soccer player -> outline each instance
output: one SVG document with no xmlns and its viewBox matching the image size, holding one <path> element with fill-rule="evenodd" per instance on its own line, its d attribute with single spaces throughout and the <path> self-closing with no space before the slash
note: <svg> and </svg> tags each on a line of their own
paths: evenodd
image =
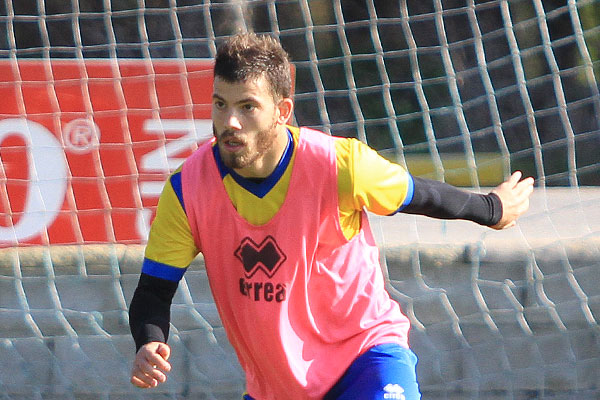
<svg viewBox="0 0 600 400">
<path fill-rule="evenodd" d="M 222 323 L 246 376 L 246 399 L 420 399 L 416 375 L 416 358 L 408 344 L 409 321 L 385 290 L 378 254 L 365 210 L 381 215 L 403 212 L 447 219 L 465 219 L 497 229 L 509 228 L 528 207 L 534 179 L 522 179 L 518 171 L 487 195 L 471 193 L 440 182 L 413 177 L 405 169 L 380 157 L 376 152 L 355 139 L 332 137 L 314 130 L 288 126 L 293 110 L 289 57 L 278 42 L 268 35 L 238 34 L 219 47 L 215 62 L 212 113 L 214 140 L 201 145 L 166 182 L 150 232 L 139 282 L 130 306 L 130 326 L 137 350 L 130 381 L 138 387 L 151 388 L 165 381 L 170 368 L 168 339 L 171 301 L 182 276 L 195 256 L 202 252 L 210 286 Z"/>
</svg>

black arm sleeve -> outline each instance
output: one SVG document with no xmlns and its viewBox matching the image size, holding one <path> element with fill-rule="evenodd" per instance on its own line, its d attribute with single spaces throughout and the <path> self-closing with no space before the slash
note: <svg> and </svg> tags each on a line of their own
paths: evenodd
<svg viewBox="0 0 600 400">
<path fill-rule="evenodd" d="M 129 310 L 129 323 L 132 336 L 136 345 L 136 352 L 145 344 L 154 341 L 166 342 L 169 334 L 170 316 L 170 309 L 173 298 L 179 283 L 155 277 L 142 273 L 132 299 Z"/>
<path fill-rule="evenodd" d="M 492 192 L 486 195 L 464 191 L 446 183 L 422 178 L 414 177 L 414 191 L 412 201 L 400 212 L 412 214 L 418 214 L 441 219 L 463 219 L 472 221 L 482 225 L 493 226 L 499 222 L 502 216 L 502 204 L 500 198 Z"/>
</svg>

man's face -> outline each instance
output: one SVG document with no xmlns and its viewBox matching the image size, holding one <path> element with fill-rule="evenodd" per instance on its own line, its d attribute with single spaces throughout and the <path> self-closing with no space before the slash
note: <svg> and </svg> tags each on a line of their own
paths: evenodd
<svg viewBox="0 0 600 400">
<path fill-rule="evenodd" d="M 212 101 L 212 110 L 213 132 L 216 138 L 221 158 L 225 165 L 240 172 L 260 169 L 265 160 L 272 156 L 277 156 L 272 153 L 277 151 L 274 145 L 278 136 L 277 121 L 279 110 L 271 94 L 267 80 L 263 77 L 245 82 L 228 82 L 215 76 Z"/>
</svg>

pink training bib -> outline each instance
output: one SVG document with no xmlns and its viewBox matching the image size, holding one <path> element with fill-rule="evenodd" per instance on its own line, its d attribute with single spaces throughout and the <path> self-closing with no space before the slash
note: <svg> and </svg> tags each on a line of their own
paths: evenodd
<svg viewBox="0 0 600 400">
<path fill-rule="evenodd" d="M 333 138 L 320 132 L 301 128 L 288 192 L 281 208 L 269 222 L 260 226 L 251 225 L 237 213 L 226 192 L 212 152 L 211 144 L 202 145 L 184 164 L 182 172 L 182 187 L 187 216 L 197 245 L 202 251 L 213 296 L 228 337 L 246 374 L 247 392 L 258 400 L 284 399 L 319 399 L 333 386 L 357 356 L 374 345 L 393 342 L 407 347 L 409 322 L 384 289 L 384 282 L 378 259 L 379 255 L 364 211 L 361 232 L 349 241 L 344 237 L 339 222 L 337 186 L 337 170 Z"/>
</svg>

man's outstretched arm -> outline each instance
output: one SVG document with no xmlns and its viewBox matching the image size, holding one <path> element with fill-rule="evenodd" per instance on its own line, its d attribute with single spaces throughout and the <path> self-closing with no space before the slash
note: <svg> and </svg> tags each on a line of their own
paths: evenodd
<svg viewBox="0 0 600 400">
<path fill-rule="evenodd" d="M 480 194 L 462 190 L 442 182 L 420 178 L 413 178 L 412 198 L 399 212 L 422 215 L 442 219 L 461 219 L 468 220 L 497 229 L 503 229 L 514 225 L 517 218 L 529 208 L 529 198 L 533 190 L 533 178 L 528 178 L 521 180 L 522 173 L 517 171 L 506 181 L 496 187 L 488 194 Z"/>
</svg>

